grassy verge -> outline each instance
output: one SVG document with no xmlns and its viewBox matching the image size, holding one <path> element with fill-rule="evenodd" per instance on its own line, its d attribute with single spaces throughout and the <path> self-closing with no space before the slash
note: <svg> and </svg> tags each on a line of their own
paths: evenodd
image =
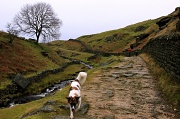
<svg viewBox="0 0 180 119">
<path fill-rule="evenodd" d="M 27 115 L 37 110 L 38 110 L 43 107 L 43 105 L 47 103 L 49 101 L 56 101 L 56 105 L 52 106 L 53 109 L 57 111 L 53 112 L 49 112 L 49 113 L 41 111 L 32 115 L 27 116 L 23 119 L 49 119 L 53 117 L 58 115 L 59 116 L 69 116 L 69 109 L 65 110 L 60 108 L 61 105 L 67 105 L 67 99 L 65 98 L 68 94 L 69 88 L 69 86 L 66 87 L 62 89 L 64 90 L 58 91 L 57 91 L 52 95 L 46 97 L 42 99 L 35 101 L 24 104 L 17 105 L 13 107 L 10 108 L 0 109 L 0 119 L 20 119 L 23 115 Z M 88 73 L 88 78 L 86 83 L 92 79 L 92 76 L 97 69 L 95 68 L 96 69 L 89 70 Z M 67 71 L 70 67 L 66 69 Z M 85 101 L 84 99 L 83 102 Z"/>
<path fill-rule="evenodd" d="M 67 96 L 68 92 L 68 87 L 65 88 L 61 91 L 57 91 L 54 95 L 48 96 L 42 99 L 28 103 L 24 104 L 17 105 L 13 107 L 4 109 L 0 109 L 0 119 L 19 119 L 24 115 L 32 112 L 39 109 L 40 108 L 48 101 L 52 100 L 57 102 L 57 105 L 61 105 L 66 103 L 67 102 L 65 97 Z M 41 118 L 45 116 L 47 117 L 43 118 L 44 119 L 48 119 L 50 115 L 54 115 L 52 114 L 46 113 L 48 114 L 42 113 L 38 113 L 36 116 L 36 114 L 32 116 L 32 118 L 37 119 L 43 119 Z M 65 113 L 67 112 L 62 112 L 62 110 L 57 106 L 55 110 L 58 110 L 55 113 L 60 115 L 64 113 Z M 28 116 L 27 118 L 29 118 Z"/>
<path fill-rule="evenodd" d="M 52 95 L 46 97 L 42 99 L 24 104 L 17 105 L 13 107 L 10 108 L 0 109 L 0 119 L 19 119 L 23 116 L 38 110 L 43 107 L 46 102 L 51 101 L 56 101 L 56 105 L 51 107 L 57 112 L 44 113 L 43 111 L 41 111 L 36 114 L 31 115 L 33 116 L 28 116 L 24 119 L 48 119 L 55 115 L 69 115 L 69 110 L 64 110 L 60 108 L 60 105 L 66 105 L 67 103 L 67 101 L 65 97 L 68 95 L 69 87 L 67 86 L 61 91 L 56 91 L 56 93 Z M 28 91 L 35 94 L 40 93 L 42 89 L 47 87 L 47 86 L 64 79 L 71 78 L 72 78 L 72 75 L 76 73 L 78 70 L 78 72 L 81 71 L 84 66 L 83 66 L 75 64 L 73 65 L 71 65 L 64 69 L 64 71 L 56 74 L 52 74 L 46 77 L 40 82 L 35 83 L 28 88 L 27 91 L 28 93 Z"/>
<path fill-rule="evenodd" d="M 141 54 L 141 56 L 148 65 L 150 69 L 151 73 L 153 73 L 153 74 L 157 79 L 158 85 L 163 94 L 164 99 L 165 99 L 176 108 L 180 109 L 180 84 L 177 83 L 173 81 L 173 79 L 172 75 L 168 73 L 156 63 L 156 61 L 148 55 L 146 54 Z"/>
</svg>

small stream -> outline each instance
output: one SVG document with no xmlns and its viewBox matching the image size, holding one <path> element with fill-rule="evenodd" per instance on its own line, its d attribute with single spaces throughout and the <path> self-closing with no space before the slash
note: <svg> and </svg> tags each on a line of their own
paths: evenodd
<svg viewBox="0 0 180 119">
<path fill-rule="evenodd" d="M 58 90 L 62 90 L 62 88 L 63 88 L 69 84 L 70 84 L 71 80 L 70 79 L 68 80 L 60 81 L 60 83 L 55 84 L 52 86 L 45 89 L 45 91 L 39 94 L 35 95 L 25 96 L 17 98 L 12 100 L 7 107 L 11 107 L 19 104 L 22 104 L 37 100 L 45 97 L 54 93 L 54 91 Z M 90 69 L 94 68 L 93 67 L 93 66 L 90 65 L 85 63 L 85 62 L 80 61 L 80 64 L 82 64 Z"/>
<path fill-rule="evenodd" d="M 90 65 L 85 63 L 86 62 L 81 61 L 79 62 L 90 69 L 94 68 L 93 67 L 93 66 Z"/>
<path fill-rule="evenodd" d="M 17 98 L 12 100 L 7 107 L 11 107 L 16 105 L 25 103 L 37 100 L 45 97 L 51 94 L 52 94 L 57 90 L 62 90 L 62 88 L 63 88 L 69 84 L 70 84 L 71 80 L 67 80 L 63 81 L 59 82 L 61 83 L 55 84 L 53 86 L 46 88 L 46 90 L 40 94 L 27 96 Z"/>
</svg>

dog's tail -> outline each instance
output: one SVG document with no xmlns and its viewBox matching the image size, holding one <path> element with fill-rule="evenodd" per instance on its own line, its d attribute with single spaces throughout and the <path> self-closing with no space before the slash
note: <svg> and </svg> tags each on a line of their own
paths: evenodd
<svg viewBox="0 0 180 119">
<path fill-rule="evenodd" d="M 78 79 L 80 84 L 83 85 L 86 80 L 87 76 L 87 73 L 85 72 L 79 72 L 79 73 L 76 79 Z"/>
</svg>

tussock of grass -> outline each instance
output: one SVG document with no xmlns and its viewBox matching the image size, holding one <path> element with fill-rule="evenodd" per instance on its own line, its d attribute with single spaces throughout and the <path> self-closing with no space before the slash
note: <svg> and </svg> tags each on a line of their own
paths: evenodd
<svg viewBox="0 0 180 119">
<path fill-rule="evenodd" d="M 0 89 L 2 89 L 8 85 L 13 83 L 12 82 L 11 80 L 7 80 L 5 81 L 1 81 L 0 84 Z"/>
<path fill-rule="evenodd" d="M 157 80 L 158 86 L 162 92 L 163 93 L 163 97 L 168 101 L 174 106 L 180 109 L 180 84 L 177 83 L 173 81 L 173 79 L 172 75 L 168 73 L 162 68 L 157 64 L 155 60 L 146 54 L 141 54 L 141 56 L 148 65 L 150 69 L 151 72 L 153 73 Z"/>
</svg>

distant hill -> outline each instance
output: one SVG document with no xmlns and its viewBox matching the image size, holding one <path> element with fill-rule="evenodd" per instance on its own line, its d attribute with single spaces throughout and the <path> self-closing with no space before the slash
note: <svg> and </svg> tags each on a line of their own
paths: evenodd
<svg viewBox="0 0 180 119">
<path fill-rule="evenodd" d="M 179 13 L 178 7 L 175 11 L 170 14 L 166 16 L 159 17 L 159 18 L 151 20 L 152 19 L 148 20 L 134 24 L 127 26 L 126 27 L 114 30 L 102 32 L 102 33 L 86 35 L 78 37 L 77 39 L 71 39 L 67 41 L 63 42 L 62 41 L 58 41 L 53 42 L 53 44 L 57 43 L 58 44 L 61 42 L 61 47 L 65 48 L 66 49 L 71 49 L 68 47 L 73 47 L 73 50 L 78 50 L 78 51 L 83 48 L 85 48 L 84 51 L 87 51 L 87 48 L 94 51 L 97 51 L 109 53 L 118 53 L 126 51 L 130 46 L 131 45 L 133 45 L 134 49 L 132 50 L 139 50 L 143 48 L 149 41 L 151 39 L 156 37 L 160 35 L 163 35 L 174 32 L 178 32 L 177 31 L 176 23 L 177 25 L 179 21 L 178 17 Z M 81 44 L 82 48 L 78 45 L 70 45 L 73 41 Z M 68 43 L 69 45 L 70 46 L 66 47 Z"/>
<path fill-rule="evenodd" d="M 157 28 L 158 30 L 158 26 L 156 25 L 157 19 L 155 20 L 149 20 L 145 21 L 122 28 L 115 30 L 108 31 L 97 34 L 96 34 L 81 36 L 76 39 L 71 39 L 62 43 L 62 41 L 55 41 L 49 44 L 61 44 L 62 47 L 66 49 L 68 48 L 68 49 L 70 48 L 65 46 L 68 46 L 64 44 L 70 44 L 73 42 L 73 41 L 78 43 L 77 41 L 81 42 L 82 45 L 82 43 L 87 47 L 84 47 L 92 50 L 96 50 L 104 52 L 115 52 L 113 53 L 121 52 L 132 43 L 135 43 L 136 37 L 137 37 L 142 34 L 150 34 L 156 30 Z M 78 45 L 74 50 L 79 50 L 80 47 L 82 51 L 82 49 L 83 47 Z M 72 46 L 73 47 L 77 46 L 75 45 L 76 46 Z M 86 51 L 86 49 L 83 50 Z M 72 45 L 68 45 L 70 46 Z"/>
</svg>

